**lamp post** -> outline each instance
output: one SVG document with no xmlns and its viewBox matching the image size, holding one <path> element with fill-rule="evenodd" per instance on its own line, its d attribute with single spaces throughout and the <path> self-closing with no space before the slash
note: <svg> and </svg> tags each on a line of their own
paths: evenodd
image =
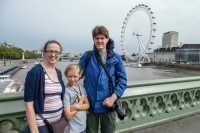
<svg viewBox="0 0 200 133">
<path fill-rule="evenodd" d="M 22 54 L 22 60 L 24 60 L 24 51 Z"/>
<path fill-rule="evenodd" d="M 200 63 L 200 49 L 199 51 L 199 65 Z"/>
<path fill-rule="evenodd" d="M 6 59 L 4 59 L 4 66 L 6 66 Z"/>
</svg>

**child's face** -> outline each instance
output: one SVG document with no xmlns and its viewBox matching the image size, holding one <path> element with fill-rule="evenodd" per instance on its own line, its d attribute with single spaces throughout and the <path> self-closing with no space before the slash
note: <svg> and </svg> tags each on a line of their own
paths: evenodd
<svg viewBox="0 0 200 133">
<path fill-rule="evenodd" d="M 68 82 L 70 86 L 76 86 L 78 82 L 81 75 L 80 75 L 78 71 L 69 71 L 67 74 L 67 76 Z"/>
</svg>

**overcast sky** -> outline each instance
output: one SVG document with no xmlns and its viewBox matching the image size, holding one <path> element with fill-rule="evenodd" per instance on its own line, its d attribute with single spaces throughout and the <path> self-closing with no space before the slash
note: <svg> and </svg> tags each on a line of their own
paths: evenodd
<svg viewBox="0 0 200 133">
<path fill-rule="evenodd" d="M 194 43 L 200 44 L 200 2 L 199 0 L 133 0 L 62 0 L 41 0 L 0 0 L 0 42 L 2 43 L 6 42 L 11 45 L 15 45 L 16 47 L 20 47 L 26 50 L 37 50 L 41 49 L 46 41 L 49 40 L 54 39 L 61 43 L 64 52 L 82 53 L 87 50 L 91 50 L 93 48 L 93 44 L 91 32 L 96 25 L 104 25 L 109 30 L 110 36 L 115 42 L 115 51 L 120 54 L 122 54 L 121 45 L 121 35 L 122 25 L 127 14 L 135 5 L 142 4 L 148 5 L 154 13 L 157 31 L 155 33 L 156 37 L 153 46 L 154 49 L 162 45 L 162 39 L 163 33 L 170 31 L 175 31 L 179 32 L 179 38 L 178 42 L 195 44 Z"/>
</svg>

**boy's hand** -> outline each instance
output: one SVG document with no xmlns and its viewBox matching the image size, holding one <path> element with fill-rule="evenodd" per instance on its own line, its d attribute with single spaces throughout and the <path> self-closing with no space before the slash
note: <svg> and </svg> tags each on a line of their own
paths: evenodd
<svg viewBox="0 0 200 133">
<path fill-rule="evenodd" d="M 89 114 L 89 110 L 86 110 L 86 114 Z"/>
<path fill-rule="evenodd" d="M 82 95 L 78 94 L 79 103 L 82 104 L 84 103 L 85 99 L 85 98 L 84 94 L 80 94 Z"/>
</svg>

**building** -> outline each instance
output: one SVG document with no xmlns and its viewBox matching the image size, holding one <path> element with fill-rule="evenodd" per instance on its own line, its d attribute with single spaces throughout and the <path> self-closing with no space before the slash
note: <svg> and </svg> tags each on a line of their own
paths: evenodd
<svg viewBox="0 0 200 133">
<path fill-rule="evenodd" d="M 0 46 L 4 46 L 4 44 L 0 42 Z"/>
<path fill-rule="evenodd" d="M 154 60 L 152 61 L 157 62 L 168 63 L 172 62 L 176 60 L 175 57 L 175 53 L 178 48 L 179 50 L 179 47 L 170 47 L 166 48 L 158 48 L 154 50 Z"/>
<path fill-rule="evenodd" d="M 73 53 L 62 53 L 61 56 L 66 57 L 72 57 Z"/>
<path fill-rule="evenodd" d="M 176 61 L 181 63 L 182 62 L 200 62 L 200 44 L 183 44 L 181 48 L 177 50 L 176 49 L 175 58 Z"/>
<path fill-rule="evenodd" d="M 158 47 L 158 48 L 154 50 L 153 55 L 153 59 L 150 59 L 154 62 L 157 62 L 168 63 L 172 62 L 176 60 L 175 55 L 177 49 L 181 49 L 180 48 L 178 44 L 178 32 L 174 31 L 171 31 L 164 33 L 162 39 L 162 47 Z"/>
<path fill-rule="evenodd" d="M 169 32 L 164 33 L 162 39 L 162 48 L 174 47 L 178 47 L 178 32 L 173 31 L 169 31 Z"/>
<path fill-rule="evenodd" d="M 181 49 L 200 49 L 200 44 L 183 44 L 181 47 Z"/>
<path fill-rule="evenodd" d="M 181 63 L 182 62 L 200 62 L 200 44 L 186 44 L 180 43 L 180 47 L 178 44 L 178 32 L 173 31 L 169 31 L 169 32 L 164 33 L 162 39 L 162 47 L 158 47 L 158 48 L 154 50 L 153 54 L 153 58 L 152 55 L 150 55 L 148 56 L 151 56 L 151 60 L 154 62 L 159 62 L 166 63 L 177 62 Z"/>
<path fill-rule="evenodd" d="M 41 50 L 32 50 L 32 53 L 37 54 L 41 54 L 42 53 Z"/>
<path fill-rule="evenodd" d="M 0 43 L 0 46 L 4 46 L 8 48 L 15 48 L 14 44 L 12 45 L 10 45 L 5 42 L 4 43 Z"/>
</svg>

